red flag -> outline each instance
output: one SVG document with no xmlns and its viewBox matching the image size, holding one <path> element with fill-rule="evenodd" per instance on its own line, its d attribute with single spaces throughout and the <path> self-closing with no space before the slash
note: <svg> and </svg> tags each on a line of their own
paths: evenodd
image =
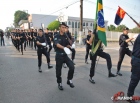
<svg viewBox="0 0 140 103">
<path fill-rule="evenodd" d="M 117 12 L 116 15 L 114 23 L 117 25 L 119 25 L 123 19 L 126 13 L 121 7 L 119 7 Z"/>
</svg>

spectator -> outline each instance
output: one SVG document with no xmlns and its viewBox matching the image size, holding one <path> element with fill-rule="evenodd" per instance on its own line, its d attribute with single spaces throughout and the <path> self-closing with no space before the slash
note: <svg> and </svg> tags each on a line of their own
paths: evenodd
<svg viewBox="0 0 140 103">
<path fill-rule="evenodd" d="M 0 33 L 1 41 L 1 45 L 2 47 L 2 43 L 3 41 L 3 46 L 5 46 L 4 39 L 4 34 L 1 30 Z"/>
</svg>

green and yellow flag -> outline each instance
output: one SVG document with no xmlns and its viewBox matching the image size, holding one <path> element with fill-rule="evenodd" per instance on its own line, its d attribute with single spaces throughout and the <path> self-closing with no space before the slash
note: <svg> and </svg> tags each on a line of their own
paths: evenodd
<svg viewBox="0 0 140 103">
<path fill-rule="evenodd" d="M 103 4 L 102 0 L 97 0 L 97 9 L 96 13 L 97 23 L 98 37 L 104 44 L 106 47 L 107 45 L 106 38 L 105 25 L 104 17 L 103 8 Z"/>
</svg>

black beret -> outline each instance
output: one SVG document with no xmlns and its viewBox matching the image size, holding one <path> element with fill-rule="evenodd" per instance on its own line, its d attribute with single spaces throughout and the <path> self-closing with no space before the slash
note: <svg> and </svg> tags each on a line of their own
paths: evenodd
<svg viewBox="0 0 140 103">
<path fill-rule="evenodd" d="M 126 27 L 122 30 L 128 30 L 130 29 Z"/>
<path fill-rule="evenodd" d="M 60 26 L 63 25 L 67 27 L 66 23 L 64 22 L 60 22 Z"/>
</svg>

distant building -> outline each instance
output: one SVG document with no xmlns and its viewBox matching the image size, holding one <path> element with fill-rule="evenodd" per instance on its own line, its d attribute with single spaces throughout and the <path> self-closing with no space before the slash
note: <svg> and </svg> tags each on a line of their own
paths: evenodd
<svg viewBox="0 0 140 103">
<path fill-rule="evenodd" d="M 58 16 L 51 15 L 47 15 L 35 14 L 31 14 L 28 18 L 29 24 L 30 22 L 30 27 L 35 28 L 36 29 L 41 28 L 41 23 L 44 24 L 44 28 L 46 28 L 52 21 L 56 20 Z"/>
<path fill-rule="evenodd" d="M 20 22 L 18 24 L 21 29 L 28 29 L 29 28 L 29 24 L 28 20 L 20 20 Z"/>
<path fill-rule="evenodd" d="M 74 35 L 75 35 L 79 34 L 80 26 L 80 17 L 76 17 L 66 16 L 62 14 L 58 16 L 54 15 L 47 15 L 35 14 L 31 14 L 28 18 L 29 24 L 30 22 L 30 27 L 34 28 L 38 29 L 36 28 L 41 28 L 41 23 L 43 23 L 45 28 L 53 21 L 56 20 L 58 20 L 62 22 L 65 22 L 69 27 L 70 32 Z M 83 33 L 84 31 L 86 35 L 89 28 L 90 31 L 91 30 L 93 30 L 94 20 L 94 19 L 87 18 L 83 18 Z M 108 21 L 105 21 L 105 27 L 107 30 Z"/>
</svg>

